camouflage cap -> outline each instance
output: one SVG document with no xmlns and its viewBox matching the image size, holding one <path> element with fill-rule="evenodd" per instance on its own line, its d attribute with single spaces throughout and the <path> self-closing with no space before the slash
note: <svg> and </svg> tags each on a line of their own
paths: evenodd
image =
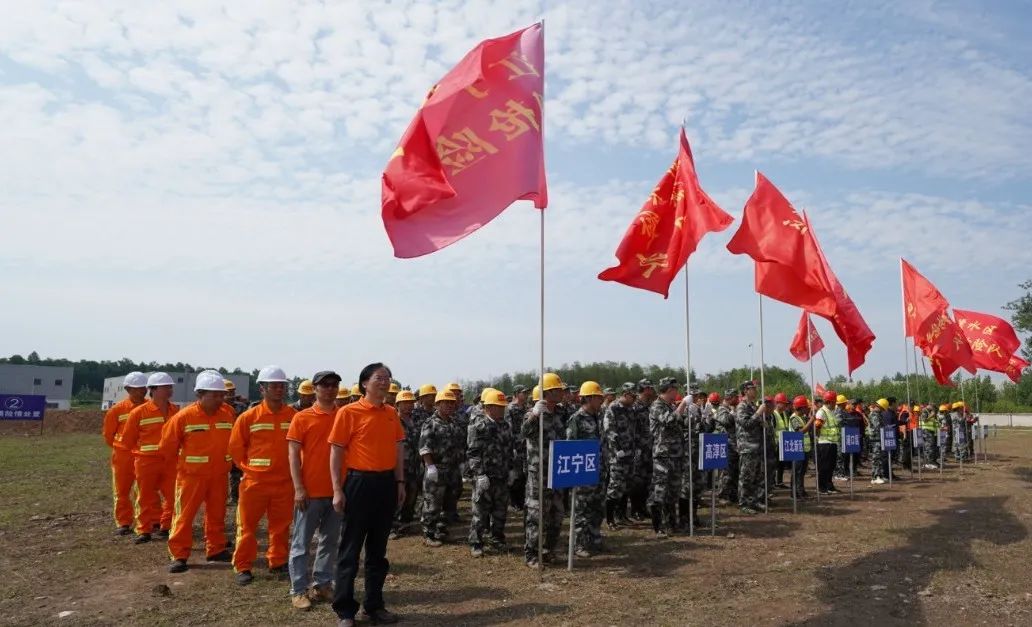
<svg viewBox="0 0 1032 627">
<path fill-rule="evenodd" d="M 738 395 L 738 390 L 733 388 L 730 388 L 725 390 L 724 395 L 725 398 L 730 398 Z"/>
<path fill-rule="evenodd" d="M 629 393 L 633 394 L 637 389 L 637 385 L 632 382 L 625 382 L 621 387 L 621 393 Z"/>
<path fill-rule="evenodd" d="M 678 382 L 676 378 L 672 377 L 666 377 L 659 380 L 659 390 L 662 392 L 678 387 Z"/>
<path fill-rule="evenodd" d="M 655 386 L 648 378 L 643 378 L 637 383 L 637 387 L 638 391 L 642 391 L 647 388 L 655 388 Z"/>
<path fill-rule="evenodd" d="M 747 389 L 755 389 L 756 385 L 754 381 L 748 380 L 741 383 L 739 387 L 740 392 L 744 393 Z"/>
<path fill-rule="evenodd" d="M 609 395 L 615 395 L 616 393 L 615 389 L 607 387 L 603 390 L 603 394 L 608 396 Z"/>
<path fill-rule="evenodd" d="M 512 392 L 514 395 L 517 394 L 527 392 L 528 390 L 527 386 L 520 384 L 516 384 L 518 385 L 513 386 Z"/>
</svg>

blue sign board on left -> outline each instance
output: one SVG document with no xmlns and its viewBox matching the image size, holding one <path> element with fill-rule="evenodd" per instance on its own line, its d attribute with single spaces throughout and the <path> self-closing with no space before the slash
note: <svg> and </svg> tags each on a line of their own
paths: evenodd
<svg viewBox="0 0 1032 627">
<path fill-rule="evenodd" d="M 46 397 L 42 395 L 32 395 L 0 394 L 0 420 L 43 420 L 46 403 Z"/>
<path fill-rule="evenodd" d="M 596 485 L 600 482 L 601 460 L 599 440 L 554 440 L 550 443 L 549 452 L 549 464 L 548 487 L 552 489 L 564 489 L 582 486 L 591 486 Z"/>
<path fill-rule="evenodd" d="M 703 453 L 699 458 L 699 465 L 698 469 L 703 471 L 712 470 L 723 470 L 728 468 L 728 434 L 715 434 L 699 433 L 699 450 Z"/>
</svg>

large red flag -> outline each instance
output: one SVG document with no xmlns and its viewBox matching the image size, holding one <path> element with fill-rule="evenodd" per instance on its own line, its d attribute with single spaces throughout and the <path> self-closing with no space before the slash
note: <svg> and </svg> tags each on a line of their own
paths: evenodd
<svg viewBox="0 0 1032 627">
<path fill-rule="evenodd" d="M 382 178 L 382 218 L 396 257 L 412 258 L 440 250 L 484 226 L 517 199 L 533 200 L 535 207 L 542 209 L 548 204 L 543 154 L 543 89 L 544 57 L 542 24 L 536 24 L 506 36 L 484 41 L 467 54 L 432 90 L 410 124 L 386 166 Z"/>
<path fill-rule="evenodd" d="M 804 311 L 801 316 L 796 332 L 789 349 L 790 353 L 799 361 L 806 362 L 823 349 L 825 346 L 822 339 L 814 326 L 810 317 L 809 313 Z"/>
<path fill-rule="evenodd" d="M 835 314 L 835 296 L 827 280 L 817 247 L 804 220 L 777 188 L 757 171 L 754 191 L 745 204 L 741 225 L 727 245 L 727 249 L 734 254 L 747 254 L 755 260 L 755 289 L 759 293 L 829 318 Z"/>
<path fill-rule="evenodd" d="M 1006 372 L 1012 356 L 1021 346 L 1021 342 L 1010 324 L 997 316 L 954 308 L 953 312 L 957 323 L 965 335 L 973 353 L 975 362 L 979 368 L 999 372 Z"/>
<path fill-rule="evenodd" d="M 905 312 L 905 337 L 916 337 L 918 331 L 927 320 L 949 306 L 948 302 L 931 282 L 913 268 L 905 259 L 901 259 L 903 292 Z"/>
<path fill-rule="evenodd" d="M 667 297 L 671 282 L 706 234 L 724 230 L 733 222 L 733 218 L 725 212 L 704 192 L 699 184 L 690 147 L 682 128 L 678 156 L 671 167 L 661 179 L 628 228 L 615 254 L 620 264 L 602 271 L 597 277 L 602 280 L 618 282 L 630 286 L 655 292 Z"/>
<path fill-rule="evenodd" d="M 976 371 L 975 359 L 964 333 L 944 307 L 928 318 L 920 328 L 915 336 L 915 343 L 930 360 L 935 378 L 941 385 L 953 385 L 949 378 L 958 368 L 963 368 L 974 375 Z"/>
<path fill-rule="evenodd" d="M 864 319 L 855 303 L 847 293 L 828 263 L 818 240 L 805 212 L 804 219 L 817 249 L 824 267 L 824 273 L 832 289 L 835 299 L 836 309 L 834 315 L 828 318 L 837 335 L 846 347 L 848 369 L 850 375 L 865 362 L 866 355 L 870 350 L 876 337 Z"/>
<path fill-rule="evenodd" d="M 1029 362 L 1014 354 L 1010 359 L 1007 367 L 1004 372 L 1014 383 L 1018 383 L 1021 379 L 1023 370 L 1029 366 Z"/>
</svg>

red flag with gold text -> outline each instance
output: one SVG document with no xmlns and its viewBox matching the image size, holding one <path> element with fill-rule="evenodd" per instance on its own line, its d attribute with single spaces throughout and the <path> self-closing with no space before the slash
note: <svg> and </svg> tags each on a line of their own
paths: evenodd
<svg viewBox="0 0 1032 627">
<path fill-rule="evenodd" d="M 543 153 L 543 87 L 544 65 L 543 27 L 540 23 L 503 37 L 485 40 L 471 51 L 431 89 L 386 166 L 382 178 L 382 218 L 396 257 L 411 258 L 434 252 L 463 238 L 487 224 L 516 200 L 532 200 L 539 210 L 548 205 Z"/>
<path fill-rule="evenodd" d="M 1029 362 L 1020 357 L 1012 355 L 1004 372 L 1014 383 L 1018 383 L 1022 376 L 1024 369 L 1029 367 Z"/>
<path fill-rule="evenodd" d="M 1012 326 L 1001 318 L 988 314 L 954 308 L 953 311 L 958 325 L 964 333 L 973 353 L 976 365 L 980 368 L 998 372 L 1005 372 L 1013 355 L 1021 347 L 1021 342 Z"/>
<path fill-rule="evenodd" d="M 801 316 L 796 332 L 789 349 L 790 353 L 799 361 L 806 362 L 823 349 L 825 346 L 822 339 L 814 326 L 810 317 L 809 313 L 804 311 Z"/>
<path fill-rule="evenodd" d="M 939 310 L 947 308 L 949 304 L 937 288 L 904 259 L 901 259 L 901 268 L 905 317 L 905 337 L 915 337 L 922 325 L 932 316 L 937 314 Z"/>
</svg>

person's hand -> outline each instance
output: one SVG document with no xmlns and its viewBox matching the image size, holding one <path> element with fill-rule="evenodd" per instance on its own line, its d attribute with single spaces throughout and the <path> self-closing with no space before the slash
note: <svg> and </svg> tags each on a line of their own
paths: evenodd
<svg viewBox="0 0 1032 627">
<path fill-rule="evenodd" d="M 295 509 L 299 511 L 303 511 L 307 509 L 308 500 L 306 491 L 303 486 L 295 487 L 294 504 Z"/>
<path fill-rule="evenodd" d="M 515 484 L 518 475 L 516 470 L 510 470 L 508 474 L 508 485 L 511 486 Z"/>
<path fill-rule="evenodd" d="M 531 411 L 531 415 L 536 418 L 542 414 L 546 408 L 546 403 L 542 400 L 538 400 Z"/>
<path fill-rule="evenodd" d="M 476 479 L 476 488 L 481 491 L 486 490 L 490 487 L 490 481 L 487 475 L 479 475 Z"/>
<path fill-rule="evenodd" d="M 397 489 L 397 502 L 396 504 L 399 509 L 402 506 L 406 498 L 406 494 L 405 483 L 402 481 L 396 481 Z"/>
<path fill-rule="evenodd" d="M 434 464 L 431 464 L 426 467 L 426 472 L 425 476 L 427 480 L 433 483 L 436 483 L 438 479 L 438 470 Z"/>
<path fill-rule="evenodd" d="M 339 515 L 344 513 L 346 501 L 344 493 L 342 489 L 338 489 L 334 491 L 333 501 L 332 504 L 334 509 Z"/>
</svg>

